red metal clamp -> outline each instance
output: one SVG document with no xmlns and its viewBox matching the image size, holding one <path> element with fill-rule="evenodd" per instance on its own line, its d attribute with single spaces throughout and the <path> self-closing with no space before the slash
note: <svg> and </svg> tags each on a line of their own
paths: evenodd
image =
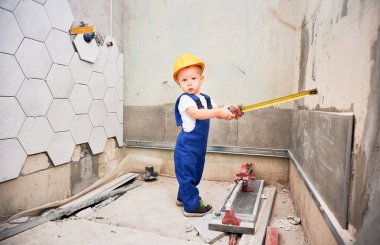
<svg viewBox="0 0 380 245">
<path fill-rule="evenodd" d="M 222 224 L 229 225 L 233 225 L 238 226 L 240 225 L 240 221 L 234 214 L 233 208 L 229 209 L 231 210 L 227 210 L 226 208 L 224 216 L 222 220 Z"/>
<path fill-rule="evenodd" d="M 253 164 L 251 163 L 243 163 L 241 167 L 241 168 L 240 172 L 236 174 L 235 181 L 236 182 L 240 181 L 241 179 L 243 182 L 242 191 L 245 192 L 253 192 L 253 187 L 250 187 L 249 185 L 251 180 L 256 180 L 256 179 L 253 175 Z"/>
</svg>

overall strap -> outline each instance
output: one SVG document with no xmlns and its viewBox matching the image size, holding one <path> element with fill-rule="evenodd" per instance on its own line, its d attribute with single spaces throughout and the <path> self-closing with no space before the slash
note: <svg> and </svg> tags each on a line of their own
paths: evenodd
<svg viewBox="0 0 380 245">
<path fill-rule="evenodd" d="M 200 94 L 204 96 L 206 100 L 207 106 L 208 109 L 212 109 L 213 108 L 211 103 L 211 99 L 210 96 L 209 96 L 205 94 L 202 93 Z"/>
<path fill-rule="evenodd" d="M 199 110 L 204 108 L 201 102 L 199 97 L 195 95 L 191 94 L 183 93 L 178 98 L 175 104 L 175 117 L 177 126 L 182 126 L 182 120 L 178 107 L 180 99 L 183 95 L 187 95 L 194 100 Z M 211 100 L 211 99 L 208 95 L 200 93 L 205 97 L 206 100 L 207 106 L 208 109 L 212 109 Z"/>
<path fill-rule="evenodd" d="M 193 99 L 196 104 L 198 109 L 202 109 L 204 108 L 199 97 L 195 95 L 191 94 L 187 94 L 189 97 Z"/>
<path fill-rule="evenodd" d="M 182 122 L 183 124 L 182 120 L 178 107 L 180 99 L 184 94 L 187 94 L 185 93 L 184 93 L 180 95 L 177 100 L 175 104 L 175 108 L 174 113 L 175 113 L 176 125 L 178 126 L 182 126 Z"/>
</svg>

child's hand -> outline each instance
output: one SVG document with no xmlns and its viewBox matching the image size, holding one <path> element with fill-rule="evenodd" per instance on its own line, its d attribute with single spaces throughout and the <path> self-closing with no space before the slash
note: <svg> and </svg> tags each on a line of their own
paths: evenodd
<svg viewBox="0 0 380 245">
<path fill-rule="evenodd" d="M 244 113 L 244 112 L 241 111 L 241 107 L 239 105 L 235 105 L 229 108 L 229 109 L 234 115 L 236 120 L 240 118 L 241 118 Z"/>
<path fill-rule="evenodd" d="M 228 105 L 224 106 L 222 108 L 218 108 L 218 116 L 216 116 L 220 119 L 224 119 L 229 121 L 230 120 L 236 117 L 235 116 L 235 115 L 230 112 L 229 109 L 230 106 Z"/>
</svg>

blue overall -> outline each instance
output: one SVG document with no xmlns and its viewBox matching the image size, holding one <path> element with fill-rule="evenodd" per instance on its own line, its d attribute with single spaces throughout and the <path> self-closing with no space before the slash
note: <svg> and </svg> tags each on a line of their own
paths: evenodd
<svg viewBox="0 0 380 245">
<path fill-rule="evenodd" d="M 200 182 L 203 172 L 206 152 L 209 129 L 210 119 L 204 120 L 196 120 L 195 128 L 190 132 L 185 132 L 183 129 L 179 134 L 176 143 L 174 154 L 175 170 L 176 175 L 179 185 L 179 189 L 177 199 L 182 201 L 185 212 L 191 212 L 198 208 L 200 203 L 199 198 L 199 193 L 197 186 Z M 200 98 L 195 95 L 183 93 L 177 100 L 175 106 L 175 115 L 177 126 L 182 126 L 182 119 L 178 107 L 180 99 L 183 95 L 188 95 L 196 102 L 198 109 L 205 109 L 201 103 Z M 206 100 L 208 109 L 212 109 L 211 100 L 208 95 L 202 94 Z"/>
</svg>

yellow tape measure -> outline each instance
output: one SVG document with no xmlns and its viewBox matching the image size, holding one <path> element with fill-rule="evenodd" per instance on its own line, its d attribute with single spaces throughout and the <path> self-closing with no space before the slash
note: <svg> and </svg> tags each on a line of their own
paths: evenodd
<svg viewBox="0 0 380 245">
<path fill-rule="evenodd" d="M 307 96 L 313 95 L 317 95 L 318 93 L 318 91 L 316 87 L 315 89 L 309 90 L 302 92 L 286 96 L 270 100 L 247 106 L 241 107 L 241 111 L 244 112 L 245 112 L 258 109 L 265 107 L 290 101 L 297 100 L 303 98 Z"/>
</svg>

